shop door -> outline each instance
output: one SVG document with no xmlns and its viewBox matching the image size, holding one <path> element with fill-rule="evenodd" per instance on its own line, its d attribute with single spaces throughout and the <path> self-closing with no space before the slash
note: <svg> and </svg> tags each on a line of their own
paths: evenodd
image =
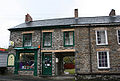
<svg viewBox="0 0 120 81">
<path fill-rule="evenodd" d="M 43 58 L 42 61 L 42 74 L 45 75 L 52 75 L 52 54 L 50 53 L 44 53 L 42 57 Z"/>
</svg>

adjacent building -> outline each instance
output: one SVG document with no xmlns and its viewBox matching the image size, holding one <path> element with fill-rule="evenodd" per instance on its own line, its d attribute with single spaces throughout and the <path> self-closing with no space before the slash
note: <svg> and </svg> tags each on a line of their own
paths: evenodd
<svg viewBox="0 0 120 81">
<path fill-rule="evenodd" d="M 78 17 L 78 9 L 75 9 L 75 16 L 70 18 L 66 18 L 50 19 L 33 21 L 31 16 L 28 13 L 25 17 L 25 23 L 23 23 L 14 27 L 9 29 L 10 33 L 10 41 L 14 42 L 14 46 L 10 46 L 9 49 L 9 54 L 12 54 L 11 53 L 15 55 L 15 66 L 13 67 L 9 67 L 9 70 L 12 70 L 15 74 L 26 75 L 43 76 L 41 75 L 52 76 L 61 75 L 63 72 L 63 58 L 66 56 L 74 56 L 75 58 L 75 74 L 79 76 L 77 77 L 85 78 L 94 75 L 94 77 L 99 77 L 103 75 L 109 77 L 114 77 L 119 76 L 120 72 L 120 16 L 115 14 L 115 10 L 112 9 L 109 15 L 109 16 L 88 17 Z"/>
</svg>

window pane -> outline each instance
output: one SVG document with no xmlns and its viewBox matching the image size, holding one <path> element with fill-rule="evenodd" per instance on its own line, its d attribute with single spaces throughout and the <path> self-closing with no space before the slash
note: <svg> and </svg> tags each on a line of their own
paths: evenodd
<svg viewBox="0 0 120 81">
<path fill-rule="evenodd" d="M 65 32 L 65 45 L 69 45 L 69 33 L 67 32 Z"/>
<path fill-rule="evenodd" d="M 34 53 L 20 53 L 20 57 L 19 68 L 22 69 L 33 69 L 34 67 Z"/>
<path fill-rule="evenodd" d="M 100 44 L 106 44 L 106 40 L 105 31 L 97 31 L 97 43 Z"/>
<path fill-rule="evenodd" d="M 108 67 L 108 66 L 107 53 L 108 52 L 98 52 L 98 57 L 99 63 L 99 67 Z"/>
<path fill-rule="evenodd" d="M 73 45 L 73 32 L 65 32 L 65 45 Z"/>
<path fill-rule="evenodd" d="M 44 33 L 44 46 L 51 46 L 51 33 Z"/>
<path fill-rule="evenodd" d="M 69 32 L 69 33 L 70 45 L 73 45 L 73 32 Z"/>
<path fill-rule="evenodd" d="M 106 43 L 105 35 L 105 31 L 101 31 L 101 43 Z"/>
</svg>

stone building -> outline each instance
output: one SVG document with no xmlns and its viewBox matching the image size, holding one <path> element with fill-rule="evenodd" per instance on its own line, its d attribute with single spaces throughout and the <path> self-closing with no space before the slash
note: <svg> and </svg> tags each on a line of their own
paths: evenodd
<svg viewBox="0 0 120 81">
<path fill-rule="evenodd" d="M 13 67 L 9 67 L 9 71 L 10 70 L 16 74 L 29 75 L 39 76 L 44 75 L 52 76 L 61 75 L 63 72 L 63 57 L 68 56 L 74 56 L 75 58 L 75 74 L 80 78 L 101 77 L 101 76 L 110 77 L 118 77 L 120 73 L 120 16 L 119 16 L 115 14 L 115 10 L 112 9 L 109 15 L 109 16 L 87 17 L 78 17 L 78 11 L 76 8 L 74 14 L 76 16 L 69 18 L 47 19 L 48 20 L 41 20 L 33 21 L 30 15 L 28 13 L 26 16 L 25 23 L 23 23 L 14 27 L 9 29 L 10 33 L 10 41 L 14 41 L 14 46 L 10 46 L 9 49 L 9 54 L 15 54 L 16 59 L 15 60 L 15 66 Z"/>
</svg>

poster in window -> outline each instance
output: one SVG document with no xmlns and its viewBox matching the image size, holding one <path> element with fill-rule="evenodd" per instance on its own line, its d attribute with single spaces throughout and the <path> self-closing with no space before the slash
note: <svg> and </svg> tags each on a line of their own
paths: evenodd
<svg viewBox="0 0 120 81">
<path fill-rule="evenodd" d="M 12 54 L 11 54 L 9 55 L 8 56 L 8 66 L 14 66 L 15 58 L 16 57 Z"/>
</svg>

